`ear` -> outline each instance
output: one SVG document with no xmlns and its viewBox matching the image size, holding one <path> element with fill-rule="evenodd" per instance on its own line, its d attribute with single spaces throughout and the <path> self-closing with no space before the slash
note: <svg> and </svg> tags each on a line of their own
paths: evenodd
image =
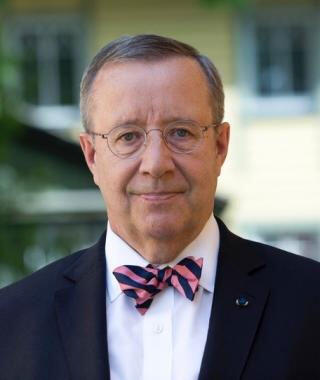
<svg viewBox="0 0 320 380">
<path fill-rule="evenodd" d="M 229 142 L 230 138 L 230 127 L 229 123 L 225 122 L 223 122 L 223 123 L 219 125 L 217 129 L 216 140 L 216 157 L 218 165 L 218 175 L 220 175 L 221 169 L 222 166 L 226 158 L 228 151 Z"/>
<path fill-rule="evenodd" d="M 88 167 L 93 175 L 94 178 L 95 176 L 96 168 L 95 163 L 96 153 L 93 138 L 87 133 L 81 133 L 79 138 L 80 140 L 80 145 L 82 149 Z"/>
</svg>

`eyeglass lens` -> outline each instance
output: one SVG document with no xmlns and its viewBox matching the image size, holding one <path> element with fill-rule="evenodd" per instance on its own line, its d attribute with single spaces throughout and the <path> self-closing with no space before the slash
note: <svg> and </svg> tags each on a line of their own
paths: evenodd
<svg viewBox="0 0 320 380">
<path fill-rule="evenodd" d="M 147 132 L 141 127 L 133 125 L 128 125 L 124 126 L 120 126 L 113 129 L 108 136 L 108 143 L 111 150 L 117 155 L 127 157 L 133 155 L 141 149 L 146 144 L 147 134 L 153 130 Z M 167 145 L 172 151 L 184 153 L 192 151 L 198 144 L 202 136 L 202 130 L 199 125 L 192 123 L 173 123 L 175 124 L 170 124 L 163 130 L 162 134 Z"/>
</svg>

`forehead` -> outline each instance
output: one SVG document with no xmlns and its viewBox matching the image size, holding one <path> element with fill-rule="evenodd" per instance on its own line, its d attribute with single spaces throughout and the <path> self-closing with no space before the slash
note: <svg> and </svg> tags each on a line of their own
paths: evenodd
<svg viewBox="0 0 320 380">
<path fill-rule="evenodd" d="M 207 79 L 199 64 L 193 58 L 183 57 L 174 57 L 153 62 L 139 61 L 128 61 L 108 63 L 100 70 L 93 84 L 91 94 L 92 106 L 90 112 L 94 126 L 108 123 L 112 125 L 119 122 L 124 122 L 128 119 L 137 119 L 143 122 L 164 122 L 168 119 L 181 118 L 189 118 L 199 122 L 211 115 L 211 101 Z"/>
</svg>

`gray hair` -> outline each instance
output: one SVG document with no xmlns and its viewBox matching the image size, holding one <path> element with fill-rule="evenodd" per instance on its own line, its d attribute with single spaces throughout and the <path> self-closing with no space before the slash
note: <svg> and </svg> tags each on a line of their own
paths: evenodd
<svg viewBox="0 0 320 380">
<path fill-rule="evenodd" d="M 96 55 L 85 71 L 82 77 L 80 95 L 80 109 L 83 125 L 86 131 L 90 131 L 91 125 L 89 112 L 90 106 L 90 93 L 95 79 L 100 69 L 108 62 L 118 62 L 130 60 L 153 61 L 159 61 L 167 58 L 176 56 L 189 57 L 197 61 L 202 69 L 207 79 L 212 100 L 213 114 L 215 118 L 214 122 L 220 124 L 224 116 L 224 93 L 221 78 L 213 62 L 207 57 L 201 54 L 193 47 L 185 43 L 166 37 L 155 35 L 138 35 L 134 36 L 125 36 L 115 40 L 103 47 Z"/>
</svg>

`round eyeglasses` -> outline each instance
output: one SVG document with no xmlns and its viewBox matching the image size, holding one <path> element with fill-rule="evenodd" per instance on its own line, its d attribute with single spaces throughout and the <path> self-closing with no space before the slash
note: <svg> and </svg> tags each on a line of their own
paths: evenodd
<svg viewBox="0 0 320 380">
<path fill-rule="evenodd" d="M 107 140 L 108 147 L 113 154 L 120 158 L 134 158 L 140 155 L 147 145 L 147 140 L 148 134 L 152 131 L 159 131 L 167 147 L 174 152 L 184 154 L 194 151 L 200 144 L 203 139 L 205 133 L 209 128 L 218 126 L 218 124 L 214 124 L 205 126 L 201 126 L 195 122 L 183 121 L 179 121 L 167 125 L 163 130 L 159 129 L 151 129 L 147 131 L 141 127 L 136 125 L 129 125 L 117 126 L 107 133 L 88 132 L 94 136 L 99 136 Z"/>
</svg>

